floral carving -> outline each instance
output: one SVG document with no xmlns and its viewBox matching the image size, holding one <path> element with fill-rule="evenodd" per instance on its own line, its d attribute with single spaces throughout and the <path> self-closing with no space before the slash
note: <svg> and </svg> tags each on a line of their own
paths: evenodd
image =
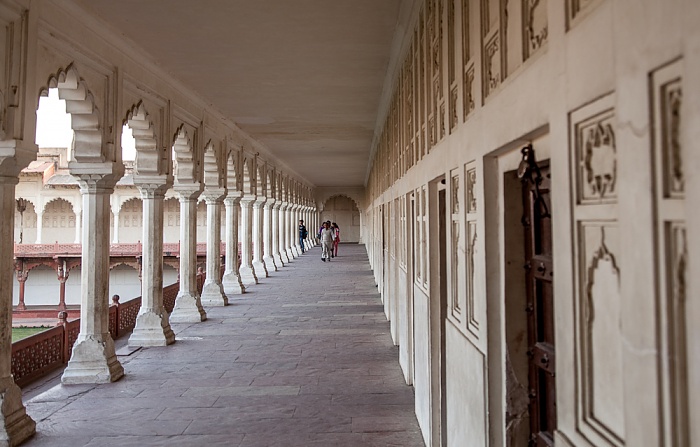
<svg viewBox="0 0 700 447">
<path fill-rule="evenodd" d="M 665 164 L 665 181 L 667 185 L 668 192 L 672 195 L 682 195 L 684 191 L 684 183 L 683 164 L 680 137 L 682 94 L 680 80 L 664 86 L 663 108 L 662 115 L 664 120 L 663 127 L 663 137 Z"/>
<path fill-rule="evenodd" d="M 595 197 L 599 199 L 615 196 L 616 174 L 616 152 L 614 131 L 611 123 L 607 121 L 601 121 L 583 130 L 582 153 L 582 161 L 583 177 L 588 186 L 588 190 L 583 192 L 585 197 Z"/>
<path fill-rule="evenodd" d="M 539 49 L 546 42 L 548 35 L 548 30 L 546 6 L 546 0 L 523 0 L 523 5 L 524 15 L 526 22 L 525 30 L 526 52 L 526 58 Z"/>
<path fill-rule="evenodd" d="M 467 196 L 467 213 L 475 213 L 477 210 L 477 200 L 475 191 L 476 181 L 476 169 L 469 169 L 466 174 Z"/>
</svg>

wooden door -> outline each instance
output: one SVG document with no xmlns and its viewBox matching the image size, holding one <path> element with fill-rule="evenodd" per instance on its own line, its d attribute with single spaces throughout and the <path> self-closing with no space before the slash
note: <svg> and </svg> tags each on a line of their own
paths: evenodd
<svg viewBox="0 0 700 447">
<path fill-rule="evenodd" d="M 539 163 L 539 169 L 525 177 L 523 183 L 523 218 L 525 250 L 525 262 L 527 289 L 528 349 L 529 395 L 530 399 L 529 410 L 531 433 L 529 445 L 541 447 L 554 445 L 553 434 L 556 427 L 555 350 L 554 311 L 551 208 L 550 193 L 551 181 L 548 163 Z"/>
</svg>

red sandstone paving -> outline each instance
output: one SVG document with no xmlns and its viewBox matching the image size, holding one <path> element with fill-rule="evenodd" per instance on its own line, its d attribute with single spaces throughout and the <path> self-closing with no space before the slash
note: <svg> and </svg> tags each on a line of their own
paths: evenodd
<svg viewBox="0 0 700 447">
<path fill-rule="evenodd" d="M 320 263 L 320 248 L 313 249 L 248 289 L 251 293 L 229 297 L 231 305 L 224 308 L 207 308 L 209 319 L 204 323 L 172 325 L 179 341 L 168 347 L 142 349 L 121 358 L 127 376 L 113 384 L 81 386 L 57 386 L 29 400 L 26 411 L 37 421 L 38 433 L 26 446 L 236 446 L 241 447 L 424 446 L 414 413 L 414 390 L 405 384 L 398 363 L 398 350 L 393 344 L 363 246 L 344 245 L 343 256 L 328 263 Z"/>
</svg>

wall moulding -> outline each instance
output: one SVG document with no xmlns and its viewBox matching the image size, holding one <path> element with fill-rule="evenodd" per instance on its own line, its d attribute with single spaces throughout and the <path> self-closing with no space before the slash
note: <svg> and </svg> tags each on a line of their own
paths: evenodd
<svg viewBox="0 0 700 447">
<path fill-rule="evenodd" d="M 650 78 L 650 91 L 652 99 L 653 137 L 652 155 L 654 159 L 656 232 L 657 245 L 654 257 L 657 276 L 657 326 L 659 330 L 659 362 L 661 399 L 662 435 L 666 445 L 690 445 L 688 389 L 686 302 L 688 298 L 686 294 L 688 252 L 685 207 L 685 182 L 681 139 L 683 87 L 682 60 L 678 59 L 652 72 Z"/>
<path fill-rule="evenodd" d="M 574 221 L 575 294 L 574 299 L 574 342 L 576 362 L 576 420 L 578 431 L 592 443 L 619 446 L 625 445 L 623 350 L 621 339 L 622 297 L 620 287 L 621 274 L 617 201 L 616 183 L 617 179 L 617 156 L 615 144 L 615 131 L 616 125 L 614 108 L 615 94 L 609 94 L 569 113 L 572 209 Z"/>
</svg>

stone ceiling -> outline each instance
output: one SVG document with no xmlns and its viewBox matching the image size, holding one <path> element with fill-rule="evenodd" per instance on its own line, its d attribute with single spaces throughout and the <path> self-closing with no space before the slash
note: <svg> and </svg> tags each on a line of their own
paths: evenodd
<svg viewBox="0 0 700 447">
<path fill-rule="evenodd" d="M 253 137 L 267 146 L 274 155 L 315 186 L 359 186 L 364 184 L 370 152 L 401 7 L 400 0 L 75 0 L 87 11 L 100 17 L 118 32 L 147 51 L 160 66 L 194 90 Z"/>
</svg>

